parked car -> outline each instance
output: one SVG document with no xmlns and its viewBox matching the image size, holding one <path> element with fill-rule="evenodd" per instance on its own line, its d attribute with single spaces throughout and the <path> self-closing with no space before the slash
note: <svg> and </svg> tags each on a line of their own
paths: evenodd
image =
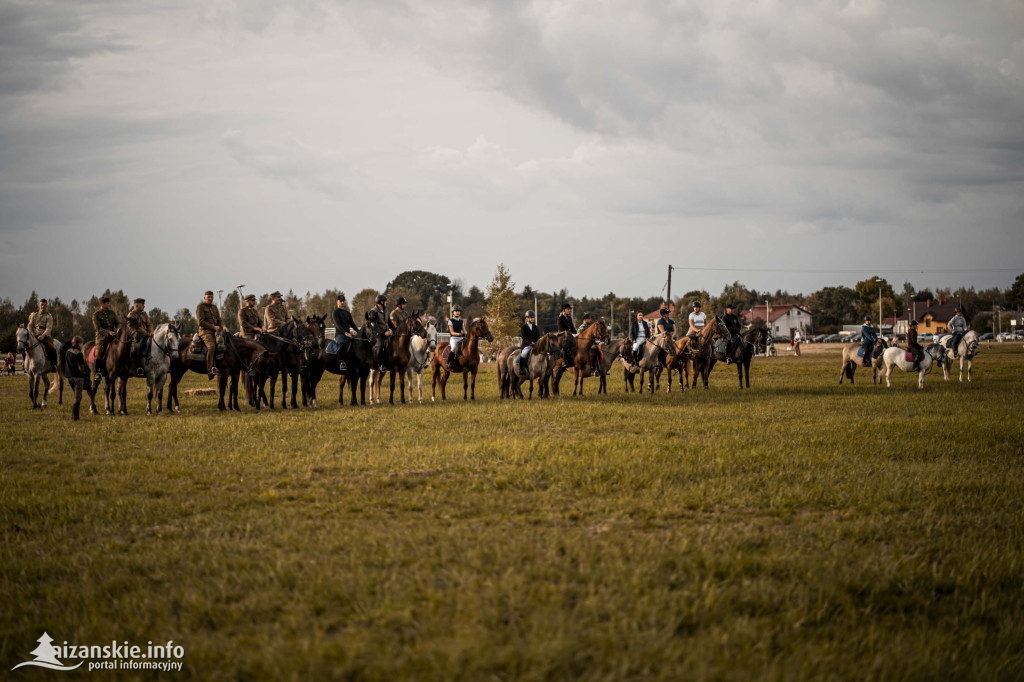
<svg viewBox="0 0 1024 682">
<path fill-rule="evenodd" d="M 826 334 L 819 334 L 813 338 L 813 342 L 815 343 L 819 343 L 824 342 L 828 335 Z"/>
<path fill-rule="evenodd" d="M 993 332 L 989 332 L 982 334 L 979 338 L 979 340 L 987 341 L 988 340 L 993 340 L 994 336 Z"/>
<path fill-rule="evenodd" d="M 904 342 L 906 341 L 906 334 L 902 333 L 901 333 L 894 335 L 894 338 L 899 341 Z"/>
<path fill-rule="evenodd" d="M 998 337 L 1000 341 L 1007 341 L 1014 340 L 1018 338 L 1021 338 L 1022 334 L 1015 332 L 1001 332 Z"/>
<path fill-rule="evenodd" d="M 856 334 L 849 338 L 850 343 L 851 342 L 856 343 L 860 343 L 862 338 L 862 334 Z"/>
<path fill-rule="evenodd" d="M 839 342 L 842 338 L 840 334 L 833 334 L 826 337 L 824 341 L 830 343 L 835 342 Z"/>
<path fill-rule="evenodd" d="M 935 336 L 933 333 L 926 332 L 918 334 L 918 341 L 921 345 L 934 342 Z"/>
</svg>

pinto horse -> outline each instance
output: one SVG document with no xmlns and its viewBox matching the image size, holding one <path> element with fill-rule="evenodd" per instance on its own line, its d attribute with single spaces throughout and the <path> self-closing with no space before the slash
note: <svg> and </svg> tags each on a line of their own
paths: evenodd
<svg viewBox="0 0 1024 682">
<path fill-rule="evenodd" d="M 460 344 L 457 357 L 458 369 L 453 371 L 462 372 L 464 384 L 464 400 L 469 399 L 475 400 L 475 384 L 479 363 L 479 353 L 478 348 L 481 338 L 493 343 L 493 336 L 487 324 L 485 316 L 474 320 L 469 329 L 468 338 Z M 446 351 L 449 347 L 448 342 L 443 342 L 438 345 L 431 361 L 432 379 L 432 402 L 436 397 L 436 384 L 441 383 L 442 400 L 446 400 L 446 384 L 451 373 L 446 366 Z M 472 379 L 470 384 L 469 375 Z"/>
<path fill-rule="evenodd" d="M 427 332 L 419 316 L 419 311 L 414 311 L 410 317 L 393 333 L 386 352 L 389 371 L 390 385 L 390 392 L 389 403 L 394 404 L 394 398 L 396 374 L 400 388 L 401 403 L 405 404 L 405 385 L 406 375 L 412 356 L 411 343 L 414 336 L 424 340 L 427 338 Z M 411 385 L 410 383 L 410 401 L 412 400 Z"/>
</svg>

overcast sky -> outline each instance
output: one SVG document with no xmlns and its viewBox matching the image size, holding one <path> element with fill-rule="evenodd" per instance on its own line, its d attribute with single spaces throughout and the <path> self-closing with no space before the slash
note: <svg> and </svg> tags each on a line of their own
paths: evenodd
<svg viewBox="0 0 1024 682">
<path fill-rule="evenodd" d="M 576 0 L 561 2 L 285 2 L 281 0 L 0 2 L 0 294 L 20 302 L 32 291 L 69 300 L 116 287 L 166 309 L 194 306 L 203 291 L 245 283 L 247 291 L 382 288 L 396 273 L 413 268 L 441 272 L 484 287 L 502 261 L 518 284 L 581 295 L 658 295 L 669 263 L 676 265 L 673 292 L 702 287 L 715 293 L 735 278 L 757 289 L 808 291 L 882 272 L 898 285 L 1007 287 L 1024 267 L 1024 7 L 1020 0 L 958 1 L 681 2 Z"/>
</svg>

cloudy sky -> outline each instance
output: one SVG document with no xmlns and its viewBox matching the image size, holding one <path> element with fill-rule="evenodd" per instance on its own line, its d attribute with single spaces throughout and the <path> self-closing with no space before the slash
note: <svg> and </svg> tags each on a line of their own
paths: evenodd
<svg viewBox="0 0 1024 682">
<path fill-rule="evenodd" d="M 166 309 L 195 304 L 202 290 L 246 283 L 248 291 L 382 288 L 399 271 L 425 268 L 484 286 L 503 261 L 519 284 L 583 295 L 658 295 L 669 263 L 677 266 L 672 289 L 706 288 L 715 293 L 734 278 L 756 288 L 808 291 L 882 272 L 894 282 L 928 286 L 1008 286 L 1024 265 L 1024 5 L 1018 0 L 878 0 L 665 2 L 661 1 L 466 2 L 378 0 L 374 2 L 0 0 L 0 294 L 20 302 L 32 290 L 69 299 L 117 287 Z"/>
</svg>

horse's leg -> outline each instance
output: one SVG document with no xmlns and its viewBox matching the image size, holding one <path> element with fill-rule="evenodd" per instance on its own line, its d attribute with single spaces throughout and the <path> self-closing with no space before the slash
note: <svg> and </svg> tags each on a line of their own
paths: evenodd
<svg viewBox="0 0 1024 682">
<path fill-rule="evenodd" d="M 393 399 L 395 388 L 395 370 L 393 366 L 389 371 L 390 394 L 389 399 L 389 404 L 393 405 L 394 403 Z M 403 392 L 404 395 L 404 389 Z"/>
<path fill-rule="evenodd" d="M 126 403 L 127 401 L 127 377 L 125 377 L 120 380 L 120 384 L 118 392 L 119 404 L 119 411 L 121 415 L 128 415 Z"/>
<path fill-rule="evenodd" d="M 746 388 L 750 388 L 749 379 L 749 370 L 751 363 L 751 358 L 746 358 L 744 362 L 744 369 Z"/>
<path fill-rule="evenodd" d="M 468 393 L 469 375 L 467 370 L 462 370 L 462 374 L 464 382 L 464 400 L 468 400 Z"/>
<path fill-rule="evenodd" d="M 742 389 L 743 387 L 743 370 L 742 363 L 736 363 L 737 365 L 738 378 L 739 384 L 739 388 Z"/>
<path fill-rule="evenodd" d="M 973 361 L 973 357 L 967 360 L 967 374 L 968 382 L 971 382 L 971 372 Z M 960 380 L 962 383 L 963 371 L 963 358 L 961 358 L 961 369 Z"/>
<path fill-rule="evenodd" d="M 164 387 L 167 377 L 166 370 L 158 375 L 155 381 L 155 389 L 157 401 L 157 415 L 161 414 L 163 410 L 163 397 Z"/>
<path fill-rule="evenodd" d="M 228 378 L 228 373 L 225 371 L 221 371 L 218 375 L 218 379 L 217 383 L 218 387 L 218 409 L 225 412 L 227 408 L 225 402 L 225 392 L 227 388 Z"/>
<path fill-rule="evenodd" d="M 146 414 L 152 416 L 152 402 L 154 393 L 153 378 L 147 374 L 147 405 Z"/>
<path fill-rule="evenodd" d="M 471 388 L 471 400 L 475 400 L 475 388 L 476 370 L 472 371 Z"/>
</svg>

